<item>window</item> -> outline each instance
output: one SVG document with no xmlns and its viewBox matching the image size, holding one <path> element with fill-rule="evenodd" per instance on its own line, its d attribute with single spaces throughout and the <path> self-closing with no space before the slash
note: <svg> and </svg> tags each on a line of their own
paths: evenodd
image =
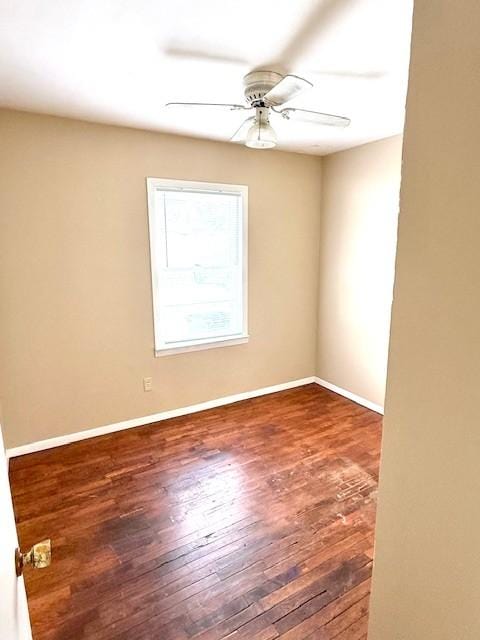
<svg viewBox="0 0 480 640">
<path fill-rule="evenodd" d="M 244 186 L 228 185 L 147 178 L 154 320 L 155 349 L 156 355 L 165 355 L 177 352 L 237 344 L 247 341 L 247 209 L 248 189 Z"/>
</svg>

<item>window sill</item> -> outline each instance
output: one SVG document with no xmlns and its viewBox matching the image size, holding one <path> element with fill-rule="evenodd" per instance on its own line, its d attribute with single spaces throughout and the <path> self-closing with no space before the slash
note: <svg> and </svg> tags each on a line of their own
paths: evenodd
<svg viewBox="0 0 480 640">
<path fill-rule="evenodd" d="M 195 341 L 188 343 L 181 343 L 179 346 L 163 348 L 155 351 L 155 357 L 161 357 L 176 354 L 222 347 L 231 346 L 247 343 L 249 340 L 249 335 L 240 335 L 239 337 L 211 339 L 204 341 Z"/>
</svg>

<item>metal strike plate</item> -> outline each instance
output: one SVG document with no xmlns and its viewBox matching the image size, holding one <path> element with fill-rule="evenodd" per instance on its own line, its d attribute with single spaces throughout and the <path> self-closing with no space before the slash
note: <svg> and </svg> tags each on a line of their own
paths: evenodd
<svg viewBox="0 0 480 640">
<path fill-rule="evenodd" d="M 51 562 L 51 543 L 50 539 L 48 539 L 35 544 L 28 552 L 24 554 L 17 548 L 15 551 L 15 555 L 16 575 L 18 576 L 22 575 L 25 566 L 30 565 L 36 569 L 41 569 L 50 566 Z"/>
</svg>

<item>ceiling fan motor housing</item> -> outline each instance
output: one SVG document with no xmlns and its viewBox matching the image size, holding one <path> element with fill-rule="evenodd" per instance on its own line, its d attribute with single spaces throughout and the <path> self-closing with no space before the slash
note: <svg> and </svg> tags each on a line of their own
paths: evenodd
<svg viewBox="0 0 480 640">
<path fill-rule="evenodd" d="M 269 71 L 254 71 L 244 76 L 244 94 L 246 99 L 249 104 L 255 107 L 261 107 L 265 106 L 263 99 L 266 93 L 281 80 L 283 76 L 277 72 Z"/>
</svg>

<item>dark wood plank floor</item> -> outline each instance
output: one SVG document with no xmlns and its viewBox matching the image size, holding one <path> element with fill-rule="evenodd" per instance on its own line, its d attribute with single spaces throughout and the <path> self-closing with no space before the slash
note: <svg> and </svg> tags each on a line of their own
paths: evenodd
<svg viewBox="0 0 480 640">
<path fill-rule="evenodd" d="M 54 560 L 50 569 L 26 572 L 26 582 L 35 640 L 190 640 L 243 640 L 360 639 L 366 637 L 381 424 L 380 416 L 313 384 L 303 387 L 11 460 L 11 478 L 20 539 L 24 548 L 45 537 L 52 537 Z"/>
</svg>

